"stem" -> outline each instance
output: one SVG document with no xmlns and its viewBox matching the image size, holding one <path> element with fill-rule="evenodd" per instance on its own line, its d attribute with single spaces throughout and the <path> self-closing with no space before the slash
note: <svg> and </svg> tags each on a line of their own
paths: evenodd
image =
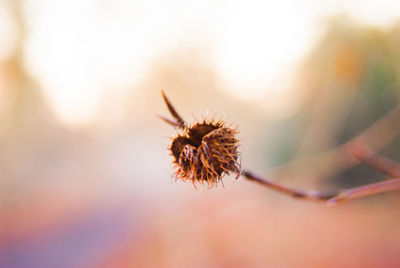
<svg viewBox="0 0 400 268">
<path fill-rule="evenodd" d="M 186 126 L 184 121 L 165 94 L 164 91 L 161 91 L 163 98 L 166 104 L 169 111 L 176 121 L 176 122 L 171 121 L 165 118 L 166 117 L 160 117 L 165 121 L 173 125 L 175 124 L 178 127 L 184 129 L 185 127 Z"/>
<path fill-rule="evenodd" d="M 353 188 L 335 192 L 302 191 L 284 186 L 281 185 L 256 175 L 250 171 L 244 170 L 241 175 L 247 179 L 256 182 L 271 189 L 279 192 L 283 194 L 291 196 L 295 198 L 299 198 L 307 200 L 314 201 L 323 202 L 329 205 L 334 205 L 340 202 L 386 192 L 400 190 L 400 177 L 394 179 Z"/>
<path fill-rule="evenodd" d="M 327 192 L 307 191 L 303 191 L 283 186 L 274 182 L 261 177 L 256 175 L 248 170 L 243 170 L 242 175 L 247 179 L 253 181 L 284 194 L 297 198 L 305 199 L 307 200 L 325 202 L 335 197 L 340 193 L 337 192 Z"/>
<path fill-rule="evenodd" d="M 372 184 L 341 191 L 337 196 L 327 201 L 330 203 L 337 203 L 342 201 L 354 199 L 366 196 L 375 195 L 381 193 L 392 191 L 400 190 L 400 177 L 397 178 Z"/>
<path fill-rule="evenodd" d="M 391 159 L 377 154 L 372 151 L 369 147 L 362 143 L 358 142 L 354 142 L 350 145 L 350 149 L 353 155 L 362 162 L 374 169 L 375 169 L 389 176 L 394 177 L 400 177 L 400 164 Z"/>
<path fill-rule="evenodd" d="M 174 119 L 169 118 L 163 115 L 158 114 L 157 116 L 162 120 L 168 124 L 173 126 L 174 127 L 181 128 L 182 126 Z"/>
</svg>

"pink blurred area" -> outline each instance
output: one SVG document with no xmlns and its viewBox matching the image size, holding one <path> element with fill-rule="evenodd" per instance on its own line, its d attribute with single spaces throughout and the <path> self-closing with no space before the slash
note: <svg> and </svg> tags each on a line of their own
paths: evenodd
<svg viewBox="0 0 400 268">
<path fill-rule="evenodd" d="M 152 204 L 158 203 L 157 207 L 143 213 L 144 207 L 127 206 L 119 207 L 105 205 L 84 211 L 82 207 L 74 209 L 58 206 L 64 213 L 63 217 L 44 213 L 25 218 L 17 218 L 15 214 L 6 221 L 10 226 L 7 232 L 2 234 L 2 267 L 85 267 L 297 267 L 397 267 L 400 262 L 398 241 L 400 233 L 392 224 L 399 220 L 398 205 L 399 199 L 394 195 L 387 196 L 392 200 L 383 207 L 372 201 L 368 204 L 357 202 L 328 209 L 320 204 L 300 203 L 293 200 L 278 197 L 274 194 L 252 185 L 238 182 L 227 190 L 220 190 L 204 193 L 194 193 L 178 198 L 167 198 L 161 205 L 155 196 Z M 34 212 L 39 213 L 41 208 L 31 207 Z M 59 201 L 53 198 L 50 202 Z"/>
<path fill-rule="evenodd" d="M 395 227 L 400 220 L 400 195 L 395 192 L 361 199 L 331 207 L 287 197 L 240 178 L 225 177 L 224 184 L 210 190 L 193 188 L 189 183 L 175 182 L 168 146 L 176 131 L 157 118 L 157 113 L 168 114 L 161 96 L 162 88 L 188 122 L 207 111 L 209 117 L 223 118 L 239 125 L 242 166 L 266 174 L 270 179 L 288 186 L 307 189 L 337 190 L 379 181 L 384 176 L 360 165 L 354 166 L 339 154 L 334 157 L 324 155 L 365 130 L 398 106 L 400 59 L 399 25 L 383 28 L 366 26 L 345 16 L 334 17 L 325 22 L 320 38 L 308 44 L 308 50 L 296 64 L 278 67 L 296 71 L 269 85 L 262 79 L 251 93 L 244 87 L 236 92 L 229 88 L 237 80 L 226 78 L 211 44 L 194 42 L 203 32 L 186 31 L 178 41 L 159 40 L 144 29 L 137 32 L 128 27 L 116 27 L 115 38 L 131 34 L 140 36 L 131 43 L 107 50 L 111 37 L 102 44 L 93 33 L 97 23 L 71 22 L 72 28 L 63 28 L 43 44 L 51 56 L 39 58 L 29 56 L 35 25 L 33 16 L 39 21 L 44 12 L 53 20 L 63 7 L 53 11 L 49 3 L 34 4 L 30 1 L 4 1 L 4 13 L 11 18 L 15 40 L 0 61 L 0 268 L 54 268 L 199 267 L 400 267 L 400 229 Z M 365 139 L 369 146 L 396 160 L 400 160 L 399 119 L 395 118 Z M 118 2 L 123 8 L 118 9 L 109 1 L 99 1 L 96 7 L 123 15 L 122 24 L 128 23 L 130 9 L 154 29 L 164 28 L 139 14 L 145 4 Z M 140 70 L 122 65 L 134 59 L 137 51 L 156 55 Z M 269 75 L 267 65 L 235 66 L 249 75 L 237 79 L 250 79 L 252 67 L 263 68 L 261 74 Z M 85 46 L 84 53 L 73 58 L 72 47 Z M 101 48 L 101 54 L 91 54 L 91 39 Z M 76 39 L 67 39 L 81 28 L 90 29 Z M 66 54 L 56 58 L 59 37 Z M 183 15 L 175 24 L 198 21 Z M 264 47 L 272 58 L 279 46 Z M 97 106 L 85 101 L 92 93 L 98 101 Z M 84 6 L 77 1 L 65 16 Z M 109 33 L 113 18 L 101 25 Z M 104 87 L 98 91 L 85 90 L 86 85 Z M 141 38 L 149 38 L 149 47 L 140 43 Z M 61 70 L 51 70 L 51 58 Z M 97 112 L 87 114 L 85 103 Z M 256 29 L 262 28 L 262 21 L 255 20 Z M 242 57 L 258 54 L 240 51 Z M 199 24 L 200 29 L 211 27 L 207 23 Z M 128 26 L 141 29 L 136 21 Z M 174 48 L 165 50 L 163 41 Z M 209 4 L 212 12 L 219 8 Z M 209 13 L 205 7 L 200 15 Z M 73 63 L 67 68 L 65 62 Z"/>
</svg>

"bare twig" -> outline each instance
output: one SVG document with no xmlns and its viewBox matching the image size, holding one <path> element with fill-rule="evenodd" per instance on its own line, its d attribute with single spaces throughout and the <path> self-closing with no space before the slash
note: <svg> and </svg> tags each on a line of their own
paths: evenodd
<svg viewBox="0 0 400 268">
<path fill-rule="evenodd" d="M 339 194 L 336 192 L 327 192 L 307 191 L 303 191 L 287 187 L 266 179 L 246 170 L 241 173 L 245 178 L 249 180 L 254 181 L 262 185 L 277 191 L 283 194 L 291 196 L 295 198 L 299 198 L 314 201 L 320 201 L 325 202 L 330 199 L 335 197 Z"/>
<path fill-rule="evenodd" d="M 336 196 L 328 201 L 329 204 L 333 204 L 344 201 L 353 199 L 367 196 L 374 195 L 381 193 L 393 191 L 400 190 L 400 177 L 389 180 L 380 182 L 367 185 L 346 190 L 342 191 Z"/>
<path fill-rule="evenodd" d="M 400 164 L 388 158 L 376 154 L 367 146 L 360 142 L 353 142 L 348 144 L 351 153 L 361 161 L 374 169 L 378 170 L 392 177 L 387 181 L 375 183 L 336 192 L 301 191 L 283 186 L 256 175 L 248 171 L 245 171 L 241 174 L 246 178 L 255 181 L 265 186 L 282 193 L 297 198 L 301 198 L 313 201 L 320 201 L 325 202 L 330 205 L 349 200 L 391 191 L 400 190 Z"/>
<path fill-rule="evenodd" d="M 323 202 L 329 205 L 334 205 L 340 202 L 346 201 L 367 196 L 374 195 L 381 193 L 393 191 L 400 190 L 400 177 L 394 179 L 353 188 L 335 192 L 303 191 L 283 186 L 272 181 L 266 179 L 262 177 L 258 176 L 253 173 L 249 171 L 243 171 L 242 175 L 247 179 L 258 183 L 271 189 L 292 197 L 297 198 L 308 200 L 312 201 Z"/>
<path fill-rule="evenodd" d="M 349 144 L 350 151 L 354 156 L 362 162 L 374 169 L 378 170 L 387 175 L 393 177 L 400 177 L 400 164 L 386 157 L 377 154 L 373 152 L 374 151 L 364 144 L 360 142 L 354 142 Z"/>
</svg>

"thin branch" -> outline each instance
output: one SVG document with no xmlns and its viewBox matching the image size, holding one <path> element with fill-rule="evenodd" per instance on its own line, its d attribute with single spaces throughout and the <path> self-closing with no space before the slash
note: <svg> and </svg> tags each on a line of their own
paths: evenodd
<svg viewBox="0 0 400 268">
<path fill-rule="evenodd" d="M 374 151 L 364 144 L 359 142 L 354 142 L 349 145 L 350 150 L 354 156 L 362 162 L 374 169 L 375 169 L 389 176 L 394 177 L 400 177 L 400 164 L 386 157 L 377 154 L 373 152 Z"/>
<path fill-rule="evenodd" d="M 173 117 L 176 121 L 175 122 L 163 117 L 160 118 L 162 119 L 168 123 L 176 126 L 177 127 L 182 128 L 182 129 L 186 127 L 186 125 L 184 121 L 180 115 L 178 113 L 170 101 L 165 94 L 163 90 L 161 92 L 164 100 L 166 104 L 169 111 Z"/>
<path fill-rule="evenodd" d="M 320 201 L 325 202 L 335 197 L 340 193 L 336 192 L 327 192 L 307 191 L 303 191 L 283 186 L 272 181 L 266 179 L 262 177 L 256 175 L 250 171 L 244 170 L 241 174 L 247 179 L 256 182 L 286 195 L 293 196 L 291 197 L 305 199 L 313 201 Z"/>
<path fill-rule="evenodd" d="M 340 202 L 346 201 L 367 196 L 375 195 L 381 193 L 393 191 L 400 190 L 400 177 L 394 179 L 353 188 L 335 192 L 302 191 L 284 186 L 256 175 L 249 171 L 243 171 L 242 174 L 246 179 L 256 182 L 271 189 L 292 197 L 297 198 L 313 201 L 322 202 L 326 203 L 328 205 L 334 205 Z"/>
<path fill-rule="evenodd" d="M 328 204 L 336 204 L 336 203 L 353 199 L 368 196 L 375 195 L 381 193 L 393 191 L 400 190 L 400 177 L 393 179 L 376 183 L 370 184 L 363 186 L 350 189 L 342 191 L 336 196 L 328 201 Z"/>
</svg>

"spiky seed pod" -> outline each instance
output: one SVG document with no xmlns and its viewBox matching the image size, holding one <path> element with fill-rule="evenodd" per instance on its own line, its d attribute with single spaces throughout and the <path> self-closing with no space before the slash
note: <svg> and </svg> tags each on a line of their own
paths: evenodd
<svg viewBox="0 0 400 268">
<path fill-rule="evenodd" d="M 176 170 L 176 178 L 185 181 L 191 181 L 195 186 L 198 182 L 203 183 L 207 183 L 210 188 L 214 186 L 221 180 L 223 175 L 233 173 L 240 176 L 240 166 L 238 162 L 238 141 L 235 137 L 238 131 L 230 127 L 226 127 L 222 121 L 212 122 L 204 121 L 196 123 L 191 127 L 184 128 L 183 133 L 174 138 L 170 148 L 173 157 Z"/>
</svg>

